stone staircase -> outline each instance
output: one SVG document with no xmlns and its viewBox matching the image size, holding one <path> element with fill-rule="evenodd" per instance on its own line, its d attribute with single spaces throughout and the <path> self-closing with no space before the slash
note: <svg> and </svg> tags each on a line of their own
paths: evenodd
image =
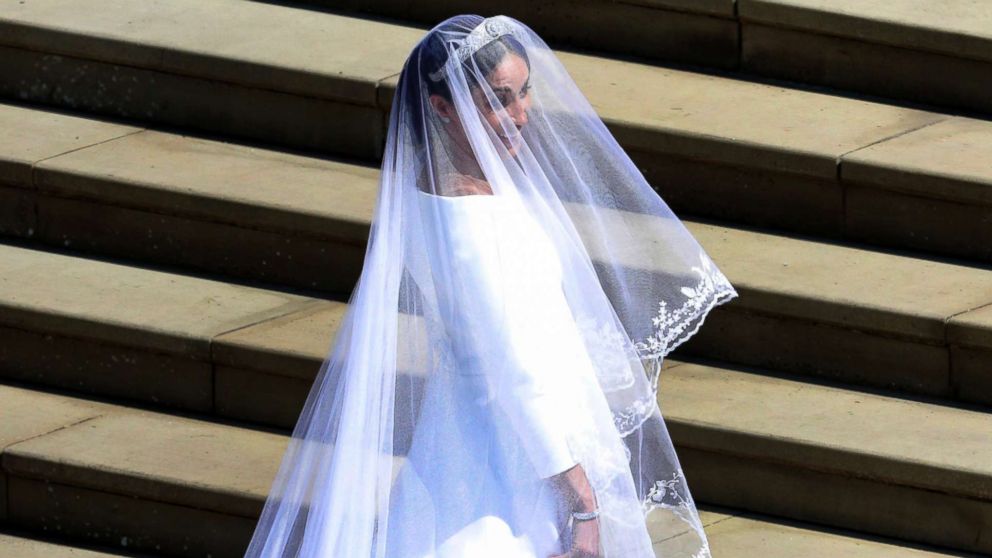
<svg viewBox="0 0 992 558">
<path fill-rule="evenodd" d="M 869 49 L 896 48 L 911 62 L 925 65 L 942 45 L 970 64 L 982 53 L 981 5 L 970 4 L 972 19 L 945 17 L 926 29 L 877 2 L 635 0 L 623 3 L 578 0 L 558 18 L 533 3 L 488 10 L 455 4 L 427 10 L 382 2 L 360 6 L 394 22 L 357 15 L 358 6 L 334 2 L 295 6 L 232 0 L 139 2 L 0 1 L 0 343 L 0 556 L 242 556 L 299 410 L 346 309 L 344 302 L 360 270 L 379 178 L 377 165 L 397 73 L 414 42 L 448 11 L 516 14 L 557 43 L 587 50 L 559 52 L 563 62 L 621 143 L 738 289 L 740 298 L 713 311 L 705 327 L 668 362 L 661 381 L 660 403 L 717 556 L 958 556 L 992 552 L 992 128 L 977 104 L 971 118 L 933 107 L 965 106 L 943 89 L 925 106 L 854 97 L 844 91 L 752 79 L 758 69 L 792 64 L 806 73 L 825 66 L 773 36 L 795 36 Z M 627 35 L 591 33 L 588 22 L 634 22 Z M 799 73 L 782 76 L 856 90 L 866 88 Z M 657 60 L 678 60 L 698 67 L 664 67 Z M 874 92 L 918 101 L 895 90 Z M 659 557 L 672 541 L 656 540 Z"/>
<path fill-rule="evenodd" d="M 550 42 L 574 48 L 608 52 L 722 70 L 738 70 L 756 76 L 786 79 L 896 99 L 990 114 L 992 109 L 992 5 L 982 0 L 901 0 L 896 2 L 880 0 L 577 0 L 550 7 L 543 3 L 514 0 L 452 0 L 437 3 L 382 0 L 304 0 L 311 4 L 416 22 L 429 26 L 457 13 L 505 13 L 526 22 Z"/>
</svg>

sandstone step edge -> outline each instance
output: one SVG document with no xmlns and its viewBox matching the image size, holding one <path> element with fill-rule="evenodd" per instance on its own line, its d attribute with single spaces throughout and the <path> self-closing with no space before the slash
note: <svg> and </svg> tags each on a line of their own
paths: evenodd
<svg viewBox="0 0 992 558">
<path fill-rule="evenodd" d="M 15 558 L 151 558 L 150 554 L 138 554 L 131 552 L 125 553 L 121 550 L 101 548 L 90 545 L 80 546 L 81 542 L 68 542 L 56 539 L 38 538 L 36 534 L 24 534 L 0 530 L 0 556 Z"/>
<path fill-rule="evenodd" d="M 203 234 L 214 225 L 202 223 L 203 213 L 187 209 L 214 198 L 219 206 L 244 211 L 232 214 L 244 225 L 257 221 L 262 229 L 277 222 L 276 230 L 285 231 L 297 214 L 300 222 L 349 236 L 368 228 L 368 216 L 375 193 L 376 171 L 371 169 L 149 131 L 145 131 L 46 161 L 35 170 L 41 190 L 75 198 L 58 198 L 61 209 L 51 209 L 59 218 L 48 219 L 54 226 L 69 227 L 75 221 L 68 216 L 80 197 L 97 196 L 119 204 L 147 200 L 156 210 L 189 215 L 192 220 L 181 221 L 184 229 L 196 222 L 209 229 L 194 229 L 196 238 L 183 239 L 194 244 L 172 246 L 172 250 L 187 256 L 203 246 L 204 239 L 217 238 L 218 246 L 203 252 L 203 260 L 222 261 L 213 254 L 247 243 L 222 229 L 223 234 Z M 792 286 L 769 275 L 752 284 L 749 275 L 756 272 L 767 275 L 769 264 L 801 263 L 805 266 L 815 265 L 818 257 L 866 270 L 865 258 L 879 260 L 878 270 L 892 268 L 899 261 L 900 274 L 932 283 L 930 276 L 943 276 L 965 270 L 936 263 L 885 257 L 878 253 L 817 243 L 795 242 L 784 238 L 689 222 L 690 226 L 718 262 L 734 262 L 729 269 L 743 265 L 752 270 L 732 278 L 747 293 L 734 308 L 767 316 L 787 317 L 915 340 L 933 345 L 920 360 L 928 365 L 948 358 L 934 352 L 945 345 L 946 318 L 992 300 L 992 288 L 986 288 L 980 272 L 968 271 L 973 277 L 963 282 L 947 278 L 942 290 L 972 290 L 971 299 L 919 314 L 918 303 L 887 308 L 873 297 L 850 298 L 848 293 L 812 276 L 793 275 Z M 262 274 L 284 271 L 276 280 L 295 276 L 313 262 L 335 263 L 335 271 L 321 276 L 335 279 L 334 287 L 346 293 L 357 276 L 365 241 L 353 235 L 348 244 L 334 247 L 316 238 L 301 251 L 284 246 L 290 239 L 276 234 L 267 236 L 272 265 L 265 269 L 265 258 L 259 263 L 254 253 L 248 255 Z M 236 175 L 254 174 L 262 163 L 267 179 L 250 190 L 251 197 L 245 198 L 244 189 L 231 189 L 221 164 L 201 179 L 200 169 L 210 169 L 214 157 L 223 163 L 235 160 L 241 169 Z M 163 178 L 146 174 L 149 163 L 143 159 L 137 168 L 119 167 L 108 175 L 108 166 L 141 152 L 155 160 L 157 153 L 175 153 L 186 149 L 205 152 L 191 158 L 159 161 L 156 165 L 168 170 Z M 44 232 L 52 242 L 66 243 L 84 230 L 93 235 L 92 211 L 101 206 L 84 205 L 77 227 Z M 914 389 L 953 395 L 956 388 L 936 366 L 917 375 L 927 381 Z M 165 215 L 133 214 L 128 218 L 135 234 L 150 231 L 152 221 L 166 219 Z M 281 185 L 277 192 L 267 185 L 284 182 L 299 183 L 300 200 L 287 200 Z M 752 257 L 739 256 L 742 239 L 765 246 Z M 142 243 L 141 257 L 154 259 L 155 241 Z M 162 233 L 159 244 L 175 243 L 174 227 Z M 134 236 L 100 229 L 98 240 L 115 236 L 128 237 Z M 195 169 L 178 181 L 174 175 L 178 169 Z M 821 251 L 820 256 L 805 257 L 803 252 Z M 254 251 L 266 244 L 249 241 Z M 802 286 L 816 278 L 819 287 Z M 878 292 L 882 300 L 891 294 L 884 289 Z M 296 267 L 286 264 L 296 253 Z M 100 220 L 101 224 L 116 223 L 110 217 Z M 930 297 L 928 292 L 903 298 Z M 858 372 L 872 380 L 873 372 Z M 738 240 L 727 244 L 727 234 Z M 243 237 L 248 229 L 238 228 Z M 257 161 L 247 167 L 245 161 Z"/>
<path fill-rule="evenodd" d="M 157 413 L 124 408 L 119 411 L 105 412 L 92 419 L 8 446 L 2 459 L 7 477 L 18 479 L 45 478 L 45 485 L 75 487 L 80 489 L 116 492 L 181 506 L 228 514 L 247 505 L 259 511 L 267 489 L 267 481 L 258 477 L 271 477 L 287 440 L 286 435 L 251 430 L 190 418 L 165 416 Z M 701 494 L 707 494 L 706 485 L 711 482 L 703 464 L 696 469 L 698 458 L 680 436 L 678 411 L 672 411 L 671 420 L 680 454 L 684 452 L 688 477 L 696 477 Z M 662 403 L 670 405 L 679 399 L 679 390 L 669 388 L 670 394 L 663 394 Z M 31 493 L 29 485 L 14 481 L 15 495 Z M 222 503 L 239 493 L 244 503 L 232 507 Z M 36 398 L 68 399 L 63 396 L 30 392 Z M 681 367 L 699 367 L 691 364 L 677 364 L 667 372 L 675 375 Z M 32 401 L 31 406 L 41 414 L 45 406 Z M 160 455 L 164 448 L 178 450 L 171 456 Z M 146 434 L 141 440 L 133 440 L 136 429 Z M 18 388 L 0 388 L 9 394 Z M 992 505 L 985 501 L 986 513 Z M 682 407 L 692 408 L 687 400 Z M 107 448 L 117 453 L 108 456 Z M 109 475 L 102 470 L 116 471 Z"/>
<path fill-rule="evenodd" d="M 223 223 L 280 232 L 297 232 L 302 236 L 319 236 L 320 231 L 337 231 L 330 238 L 346 238 L 348 243 L 365 247 L 379 171 L 374 168 L 270 152 L 253 148 L 150 131 L 145 131 L 116 141 L 45 161 L 34 170 L 38 177 L 36 187 L 41 193 L 108 203 L 114 207 L 145 208 L 156 214 L 167 214 L 214 222 L 211 212 L 200 207 L 205 202 L 233 213 L 218 217 Z M 260 158 L 271 177 L 247 189 L 234 189 L 225 176 L 224 165 L 233 160 L 237 174 L 258 172 L 261 167 L 249 164 L 250 160 Z M 126 157 L 128 152 L 140 152 L 142 161 L 158 154 L 181 152 L 187 153 L 179 158 L 165 158 L 150 167 L 119 167 L 109 172 L 107 166 Z M 894 332 L 937 340 L 942 339 L 942 330 L 901 329 Z M 294 181 L 299 199 L 285 196 L 283 183 L 276 189 L 272 183 Z M 172 167 L 161 177 L 147 173 L 155 166 Z M 850 246 L 862 254 L 883 257 L 881 253 Z M 835 321 L 837 325 L 872 326 L 863 322 Z M 702 229 L 725 232 L 736 229 L 706 225 Z M 175 176 L 186 167 L 194 167 L 194 171 Z M 845 244 L 827 240 L 828 244 L 837 245 L 842 252 Z M 811 301 L 803 300 L 796 308 Z M 815 241 L 808 246 L 820 246 Z"/>
<path fill-rule="evenodd" d="M 958 57 L 964 57 L 992 62 L 992 33 L 989 26 L 982 32 L 982 21 L 992 24 L 992 13 L 977 3 L 949 2 L 942 6 L 935 6 L 936 10 L 919 10 L 918 6 L 844 0 L 832 3 L 816 0 L 736 0 L 741 20 L 792 28 L 827 35 L 833 35 L 896 47 L 933 52 Z M 939 18 L 941 10 L 948 10 L 944 19 Z M 961 25 L 965 19 L 969 22 L 970 29 Z"/>
<path fill-rule="evenodd" d="M 907 235 L 901 227 L 877 218 L 862 224 L 863 216 L 872 212 L 878 195 L 902 190 L 886 181 L 870 183 L 874 197 L 844 197 L 844 190 L 864 184 L 845 184 L 838 169 L 847 154 L 947 118 L 943 115 L 826 95 L 562 52 L 562 59 L 613 131 L 654 185 L 676 206 L 703 215 L 839 237 L 880 238 L 884 243 L 967 257 L 992 258 L 992 252 L 970 249 L 967 242 L 940 242 L 950 232 L 963 239 L 962 226 L 974 228 L 977 217 L 928 221 L 932 234 Z M 374 159 L 378 158 L 399 65 L 405 50 L 394 44 L 396 50 L 382 53 L 390 62 L 370 78 L 348 60 L 341 61 L 340 75 L 303 59 L 299 64 L 287 63 L 281 71 L 296 72 L 314 81 L 322 74 L 333 82 L 313 87 L 325 96 L 304 98 L 275 89 L 245 91 L 216 106 L 224 81 L 178 84 L 179 74 L 160 75 L 162 83 L 152 86 L 150 74 L 135 75 L 136 83 L 160 93 L 172 87 L 191 104 L 188 109 L 175 105 L 168 110 L 151 98 L 140 101 L 107 90 L 85 102 L 86 91 L 61 104 L 99 112 L 117 114 L 203 129 L 211 112 L 233 110 L 248 119 L 263 119 L 226 133 Z M 228 45 L 214 45 L 193 28 L 192 36 L 208 43 L 197 57 L 226 60 L 235 70 L 265 77 L 274 63 L 268 51 L 243 54 Z M 347 92 L 334 98 L 334 80 L 370 87 L 368 110 L 359 110 Z M 756 183 L 761 187 L 733 205 L 721 201 L 727 183 Z M 405 40 L 412 45 L 421 30 L 362 22 L 384 36 L 411 35 Z M 92 62 L 92 90 L 123 76 Z M 341 133 L 329 136 L 319 128 L 324 119 L 301 118 L 301 112 L 322 111 Z M 792 217 L 770 210 L 784 195 L 804 210 Z M 26 72 L 35 72 L 36 64 L 11 51 L 10 64 Z M 32 77 L 46 93 L 35 99 L 41 103 L 51 99 L 45 71 Z M 252 9 L 273 10 L 289 21 L 299 17 L 294 10 L 270 6 Z M 354 19 L 320 13 L 330 29 Z M 25 15 L 25 21 L 11 20 L 20 31 L 11 35 L 23 40 L 32 19 Z M 157 49 L 117 29 L 121 41 Z M 191 63 L 187 66 L 201 72 L 215 71 L 217 64 Z M 640 83 L 645 91 L 658 90 L 654 96 L 617 84 Z M 100 57 L 107 49 L 98 45 L 80 50 Z M 87 41 L 86 32 L 103 28 L 82 25 L 78 41 Z M 32 93 L 11 89 L 7 96 L 32 98 Z M 71 65 L 72 56 L 64 56 L 48 66 Z M 849 215 L 859 218 L 859 226 L 848 232 Z M 631 112 L 630 105 L 653 107 L 647 112 Z M 931 191 L 932 204 L 949 201 Z M 748 106 L 748 111 L 726 111 L 727 106 Z M 265 87 L 295 81 L 281 77 Z M 258 111 L 259 103 L 279 110 Z M 120 72 L 138 71 L 137 67 L 119 67 Z M 174 49 L 186 46 L 173 36 Z M 232 113 L 224 122 L 242 121 Z M 635 103 L 615 101 L 629 98 L 640 99 Z M 254 64 L 259 72 L 246 72 Z"/>
<path fill-rule="evenodd" d="M 355 103 L 357 97 L 338 91 L 341 79 L 366 88 L 363 104 L 387 112 L 395 79 L 409 50 L 424 32 L 420 29 L 266 4 L 254 5 L 228 0 L 238 5 L 237 11 L 215 3 L 208 9 L 194 2 L 181 16 L 163 12 L 153 35 L 139 33 L 120 22 L 90 21 L 85 13 L 72 16 L 55 9 L 41 10 L 28 5 L 0 19 L 0 30 L 6 23 L 15 27 L 6 44 L 10 48 L 44 49 L 53 43 L 46 36 L 51 27 L 75 39 L 60 44 L 84 43 L 70 51 L 60 53 L 63 57 L 86 56 L 95 64 L 101 60 L 157 71 L 186 72 L 197 79 L 213 77 L 220 81 L 230 78 L 221 62 L 237 70 L 256 65 L 260 71 L 249 75 L 267 82 L 246 84 L 291 93 L 294 80 L 272 74 L 271 67 L 278 65 L 306 77 L 326 76 L 332 82 L 316 84 L 306 93 L 314 98 Z M 630 112 L 629 103 L 617 100 L 640 90 L 640 95 L 652 101 L 637 106 L 651 106 L 658 98 L 642 91 L 647 88 L 656 89 L 663 99 L 672 84 L 665 76 L 695 76 L 694 93 L 712 84 L 737 85 L 742 92 L 727 99 L 754 103 L 755 92 L 773 96 L 786 90 L 776 87 L 665 69 L 634 63 L 563 52 L 560 57 L 606 121 L 615 125 L 617 135 L 628 137 L 629 147 L 651 151 L 663 143 L 683 156 L 699 156 L 704 153 L 713 161 L 830 178 L 836 176 L 835 161 L 840 154 L 891 136 L 896 129 L 905 131 L 936 117 L 920 112 L 809 92 L 794 92 L 803 102 L 774 99 L 754 117 L 774 122 L 785 104 L 803 105 L 807 118 L 815 119 L 822 109 L 811 109 L 811 103 L 836 103 L 854 114 L 872 109 L 876 112 L 857 138 L 811 140 L 817 149 L 801 146 L 794 122 L 783 138 L 747 137 L 754 127 L 749 120 L 738 125 L 736 115 L 723 110 L 711 117 L 698 107 L 681 107 L 690 114 L 701 113 L 720 122 L 709 129 L 697 129 L 702 123 L 690 122 L 687 128 L 663 112 L 648 128 L 674 126 L 672 139 L 664 142 L 642 133 L 643 124 Z M 283 58 L 275 59 L 272 50 L 260 48 L 266 40 L 280 44 L 290 39 L 264 18 L 300 22 L 304 28 L 294 28 L 294 36 L 324 36 L 327 30 L 357 28 L 348 32 L 384 37 L 375 51 L 365 53 L 361 60 L 381 55 L 385 62 L 372 72 L 348 58 L 341 59 L 334 73 L 325 64 L 315 64 L 308 50 L 306 56 L 281 48 Z M 234 47 L 245 42 L 217 43 L 203 28 L 221 14 L 226 25 L 231 26 L 230 11 L 243 20 L 244 34 L 256 29 L 269 30 L 272 36 L 254 37 L 259 49 L 246 53 Z M 142 49 L 177 50 L 176 56 L 193 57 L 167 66 L 155 56 L 147 61 Z M 187 37 L 172 36 L 162 29 L 176 26 L 176 16 L 188 19 Z M 715 129 L 724 129 L 731 134 L 739 132 L 735 142 L 714 142 Z M 119 60 L 122 43 L 134 46 L 139 52 L 135 59 Z M 816 138 L 833 131 L 833 127 L 810 124 Z M 127 18 L 126 5 L 104 0 L 121 9 L 116 18 Z M 321 47 L 333 50 L 338 43 L 324 41 Z M 98 41 L 116 40 L 111 49 Z M 379 136 L 384 132 L 385 118 L 380 118 Z M 634 82 L 640 87 L 626 86 L 618 90 L 619 84 Z M 680 96 L 676 102 L 686 103 L 692 98 Z M 97 42 L 91 46 L 84 44 L 92 36 Z M 41 38 L 31 38 L 36 26 Z M 334 39 L 346 41 L 350 35 Z M 280 90 L 280 83 L 291 84 Z"/>
</svg>

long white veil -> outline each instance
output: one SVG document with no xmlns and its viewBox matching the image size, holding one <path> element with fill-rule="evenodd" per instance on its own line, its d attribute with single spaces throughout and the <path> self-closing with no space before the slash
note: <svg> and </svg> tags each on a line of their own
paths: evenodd
<svg viewBox="0 0 992 558">
<path fill-rule="evenodd" d="M 339 331 L 308 396 L 247 551 L 246 557 L 412 558 L 456 556 L 544 556 L 568 551 L 567 503 L 554 478 L 578 463 L 596 495 L 602 556 L 613 558 L 654 557 L 644 520 L 649 512 L 663 514 L 655 536 L 678 538 L 666 558 L 709 558 L 707 540 L 655 398 L 664 356 L 695 333 L 712 307 L 737 297 L 737 292 L 622 150 L 549 47 L 530 28 L 511 17 L 466 15 L 450 18 L 429 31 L 415 47 L 404 66 L 392 105 L 378 196 L 362 273 Z"/>
</svg>

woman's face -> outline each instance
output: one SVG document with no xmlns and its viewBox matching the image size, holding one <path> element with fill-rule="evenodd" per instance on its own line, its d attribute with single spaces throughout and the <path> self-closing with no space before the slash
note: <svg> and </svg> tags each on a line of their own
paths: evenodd
<svg viewBox="0 0 992 558">
<path fill-rule="evenodd" d="M 529 77 L 529 71 L 526 61 L 518 55 L 510 53 L 506 55 L 487 77 L 487 81 L 496 99 L 496 107 L 486 97 L 486 93 L 477 87 L 472 89 L 472 96 L 480 114 L 497 134 L 511 156 L 515 155 L 521 139 L 518 131 L 528 122 L 528 111 L 531 103 Z M 431 101 L 439 115 L 451 119 L 445 126 L 453 141 L 462 145 L 466 152 L 471 152 L 470 144 L 465 134 L 464 128 L 453 105 L 439 96 L 433 95 Z M 500 113 L 504 112 L 516 129 L 505 135 L 500 122 Z"/>
<path fill-rule="evenodd" d="M 528 121 L 528 112 L 531 102 L 529 77 L 529 70 L 524 59 L 515 54 L 509 54 L 498 64 L 487 78 L 489 85 L 498 104 L 495 108 L 480 88 L 473 89 L 473 98 L 482 115 L 497 134 L 511 155 L 515 155 L 521 139 L 519 132 Z M 504 111 L 517 130 L 510 130 L 508 135 L 503 132 L 499 116 L 499 111 Z"/>
</svg>

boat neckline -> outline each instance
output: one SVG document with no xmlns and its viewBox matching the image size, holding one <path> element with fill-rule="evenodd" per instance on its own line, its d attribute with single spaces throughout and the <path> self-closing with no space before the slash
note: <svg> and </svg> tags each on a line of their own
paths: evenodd
<svg viewBox="0 0 992 558">
<path fill-rule="evenodd" d="M 453 196 L 433 194 L 422 190 L 418 188 L 418 192 L 429 198 L 438 199 L 444 199 L 449 200 L 467 198 L 501 198 L 504 196 L 493 194 L 473 194 Z"/>
</svg>

